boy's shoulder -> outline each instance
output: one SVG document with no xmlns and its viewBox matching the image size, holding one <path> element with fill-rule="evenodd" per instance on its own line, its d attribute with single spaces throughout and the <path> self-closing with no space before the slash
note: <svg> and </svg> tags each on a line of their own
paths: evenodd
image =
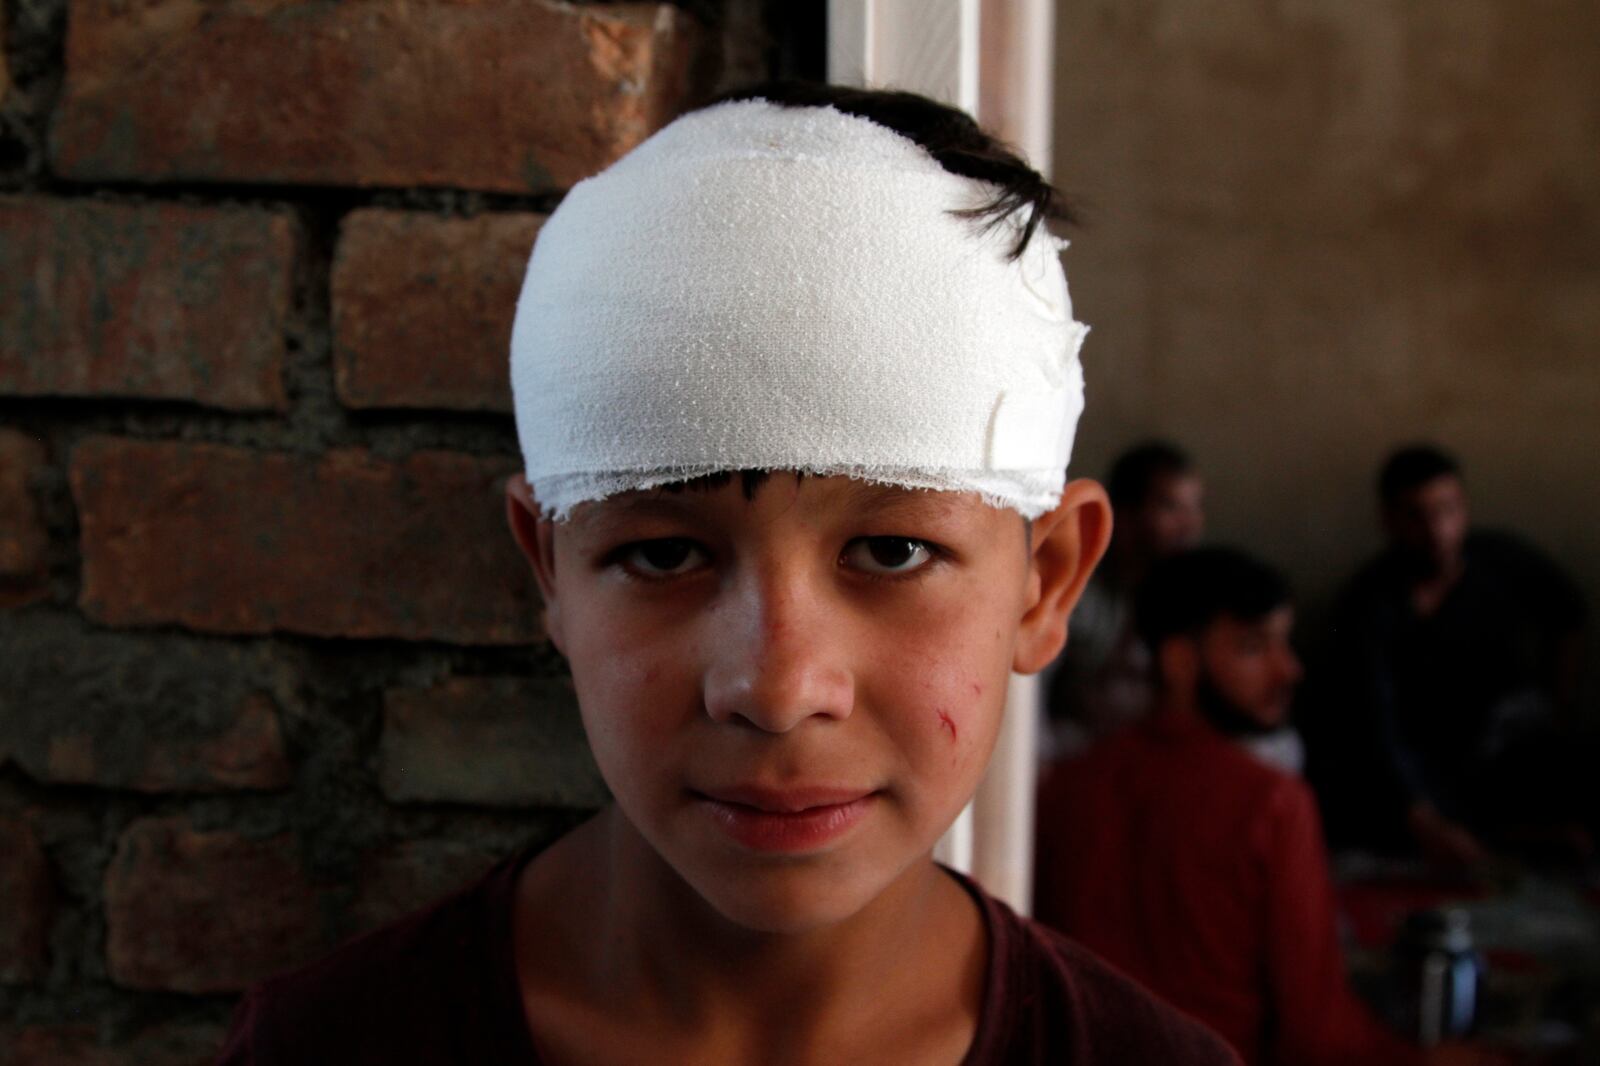
<svg viewBox="0 0 1600 1066">
<path fill-rule="evenodd" d="M 505 860 L 474 883 L 407 917 L 350 941 L 314 963 L 266 981 L 250 989 L 236 1011 L 218 1066 L 331 1063 L 347 1064 L 457 1061 L 534 1062 L 522 1012 L 510 942 L 511 903 L 517 872 L 530 856 L 528 852 Z"/>
<path fill-rule="evenodd" d="M 991 973 L 971 1064 L 1071 1062 L 1083 1066 L 1137 1062 L 1158 1062 L 1190 1066 L 1238 1066 L 1238 1057 L 1228 1044 L 1205 1026 L 1162 1001 L 1089 950 L 1054 931 L 1022 917 L 965 878 L 959 878 L 984 908 L 991 936 Z"/>
</svg>

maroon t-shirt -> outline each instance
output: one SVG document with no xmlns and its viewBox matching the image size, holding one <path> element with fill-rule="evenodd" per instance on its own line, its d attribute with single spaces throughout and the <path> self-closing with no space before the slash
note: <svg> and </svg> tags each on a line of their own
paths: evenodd
<svg viewBox="0 0 1600 1066">
<path fill-rule="evenodd" d="M 474 885 L 388 927 L 351 941 L 321 961 L 252 988 L 238 1008 L 218 1066 L 466 1064 L 537 1066 L 541 1062 L 524 1016 L 512 945 L 512 908 L 516 876 L 533 852 L 503 862 Z M 981 907 L 990 943 L 984 999 L 975 1037 L 963 1066 L 999 1064 L 1233 1064 L 1239 1062 L 1229 1047 L 1209 1030 L 1160 1001 L 1083 948 L 1019 916 L 964 877 L 954 875 Z"/>
</svg>

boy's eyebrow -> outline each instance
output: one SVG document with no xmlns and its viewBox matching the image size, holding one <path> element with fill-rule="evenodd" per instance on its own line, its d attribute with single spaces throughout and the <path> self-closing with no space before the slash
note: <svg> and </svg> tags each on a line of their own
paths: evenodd
<svg viewBox="0 0 1600 1066">
<path fill-rule="evenodd" d="M 969 501 L 963 494 L 937 491 L 923 491 L 853 480 L 848 487 L 847 505 L 854 511 L 868 512 L 875 517 L 890 518 L 903 513 L 909 518 L 959 517 L 962 506 Z"/>
<path fill-rule="evenodd" d="M 965 494 L 914 490 L 852 479 L 840 486 L 837 504 L 842 512 L 879 521 L 928 521 L 962 517 L 963 507 L 970 500 Z M 695 497 L 656 489 L 639 491 L 591 505 L 577 508 L 568 520 L 570 530 L 583 535 L 604 535 L 610 526 L 646 518 L 684 519 L 700 512 Z"/>
<path fill-rule="evenodd" d="M 656 491 L 646 490 L 576 508 L 568 520 L 569 529 L 581 533 L 601 532 L 614 523 L 642 517 L 682 517 L 689 508 L 680 497 Z"/>
</svg>

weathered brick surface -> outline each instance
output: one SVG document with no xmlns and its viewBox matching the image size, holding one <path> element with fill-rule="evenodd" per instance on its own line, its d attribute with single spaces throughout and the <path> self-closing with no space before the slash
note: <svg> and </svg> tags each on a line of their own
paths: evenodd
<svg viewBox="0 0 1600 1066">
<path fill-rule="evenodd" d="M 418 452 L 400 463 L 380 460 L 361 450 L 337 450 L 316 458 L 204 444 L 154 443 L 99 437 L 82 443 L 72 455 L 71 476 L 82 528 L 83 582 L 81 605 L 91 617 L 111 625 L 177 624 L 223 633 L 263 633 L 278 629 L 325 636 L 390 637 L 488 644 L 521 644 L 538 636 L 532 580 L 505 527 L 501 486 L 515 462 L 440 452 Z"/>
<path fill-rule="evenodd" d="M 0 818 L 0 982 L 17 983 L 43 980 L 48 966 L 48 942 L 54 895 L 49 864 L 35 833 L 26 822 L 15 818 Z"/>
<path fill-rule="evenodd" d="M 104 879 L 108 971 L 113 981 L 126 987 L 202 993 L 235 991 L 278 970 L 308 961 L 326 947 L 320 897 L 303 872 L 294 840 L 288 834 L 257 840 L 229 831 L 198 831 L 181 817 L 140 819 L 124 830 Z"/>
<path fill-rule="evenodd" d="M 291 686 L 292 678 L 258 650 L 212 641 L 97 631 L 69 619 L 46 616 L 14 620 L 0 615 L 0 644 L 6 655 L 0 674 L 0 763 L 9 757 L 36 780 L 161 792 L 283 788 L 292 778 L 272 692 Z"/>
<path fill-rule="evenodd" d="M 227 788 L 281 788 L 290 784 L 291 774 L 272 701 L 262 693 L 252 693 L 233 705 L 192 708 L 198 715 L 205 715 L 216 732 L 179 738 L 145 737 L 147 750 L 141 766 L 125 780 L 128 787 L 145 791 L 212 790 Z M 105 766 L 108 759 L 120 759 L 121 752 L 92 735 L 59 732 L 52 738 L 44 774 L 56 782 L 121 783 Z"/>
<path fill-rule="evenodd" d="M 0 428 L 0 607 L 13 607 L 42 598 L 46 594 L 48 536 L 35 495 L 34 484 L 45 465 L 47 457 L 43 444 L 32 436 L 16 430 Z"/>
<path fill-rule="evenodd" d="M 566 682 L 549 680 L 459 678 L 430 689 L 396 689 L 385 693 L 384 729 L 380 744 L 380 781 L 385 795 L 396 801 L 445 801 L 505 806 L 538 805 L 580 808 L 598 806 L 607 795 L 588 751 L 573 694 Z"/>
<path fill-rule="evenodd" d="M 92 1025 L 82 1024 L 28 1026 L 8 1033 L 0 1031 L 0 1061 L 12 1066 L 202 1066 L 213 1061 L 225 1037 L 223 1027 L 198 1023 L 166 1023 L 147 1028 L 124 1040 L 102 1040 Z"/>
<path fill-rule="evenodd" d="M 454 219 L 388 210 L 355 211 L 344 223 L 332 275 L 336 380 L 340 399 L 351 407 L 418 407 L 510 411 L 511 403 L 507 366 L 512 318 L 527 259 L 543 216 L 528 214 L 486 215 L 471 219 Z"/>
<path fill-rule="evenodd" d="M 352 911 L 352 921 L 358 932 L 375 928 L 431 903 L 480 876 L 502 856 L 471 844 L 446 840 L 403 841 L 365 857 L 360 867 Z"/>
<path fill-rule="evenodd" d="M 684 98 L 691 56 L 690 23 L 670 5 L 633 4 L 578 7 L 541 0 L 486 0 L 476 3 L 387 0 L 346 4 L 261 0 L 147 0 L 73 0 L 70 11 L 65 94 L 53 133 L 53 158 L 58 171 L 76 179 L 227 180 L 325 184 L 448 186 L 517 192 L 568 186 L 616 158 L 676 112 Z"/>
<path fill-rule="evenodd" d="M 0 197 L 0 276 L 9 280 L 0 289 L 0 393 L 29 396 L 109 396 L 190 401 L 228 409 L 284 409 L 285 330 L 291 306 L 296 227 L 289 215 L 273 210 L 169 204 L 115 204 L 84 200 Z"/>
</svg>

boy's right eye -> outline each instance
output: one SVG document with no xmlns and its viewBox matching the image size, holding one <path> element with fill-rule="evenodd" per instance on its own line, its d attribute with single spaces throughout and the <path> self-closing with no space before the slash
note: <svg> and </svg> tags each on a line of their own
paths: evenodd
<svg viewBox="0 0 1600 1066">
<path fill-rule="evenodd" d="M 659 538 L 625 545 L 618 549 L 613 556 L 628 572 L 649 578 L 664 578 L 686 573 L 702 565 L 705 560 L 704 552 L 692 541 L 685 538 Z"/>
</svg>

